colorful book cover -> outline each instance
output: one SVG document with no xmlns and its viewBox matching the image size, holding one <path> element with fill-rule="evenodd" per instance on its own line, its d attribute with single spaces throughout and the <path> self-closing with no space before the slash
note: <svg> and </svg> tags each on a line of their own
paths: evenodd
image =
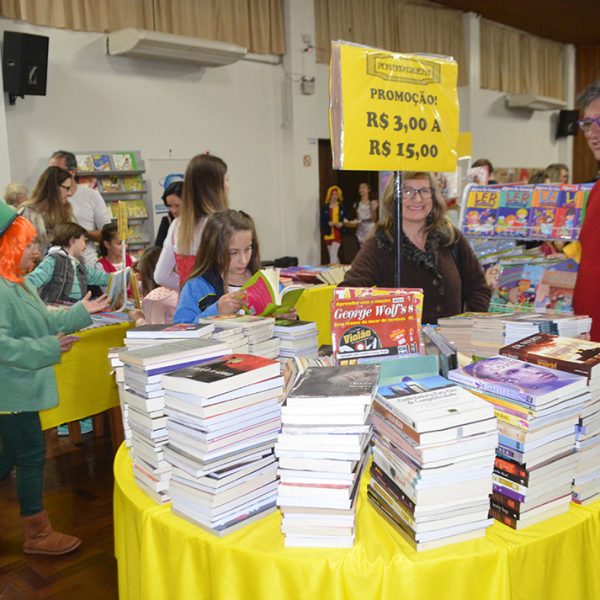
<svg viewBox="0 0 600 600">
<path fill-rule="evenodd" d="M 305 288 L 299 285 L 290 285 L 280 290 L 279 277 L 279 271 L 275 269 L 261 269 L 254 274 L 241 288 L 240 292 L 243 292 L 243 301 L 244 309 L 248 314 L 258 316 L 268 316 L 278 314 L 286 314 L 293 308 L 303 293 Z"/>
<path fill-rule="evenodd" d="M 94 171 L 94 163 L 92 157 L 92 155 L 88 154 L 83 154 L 79 155 L 76 155 L 77 168 L 78 172 L 90 172 Z"/>
<path fill-rule="evenodd" d="M 529 222 L 529 237 L 536 239 L 551 239 L 554 228 L 554 224 L 556 209 L 556 207 L 538 207 L 530 209 Z"/>
<path fill-rule="evenodd" d="M 499 188 L 480 186 L 472 186 L 469 191 L 463 219 L 463 231 L 468 234 L 475 235 L 490 236 L 494 235 L 501 192 Z"/>
<path fill-rule="evenodd" d="M 144 191 L 144 185 L 143 180 L 141 175 L 127 175 L 122 177 L 123 192 L 136 191 Z"/>
<path fill-rule="evenodd" d="M 121 191 L 121 186 L 120 177 L 115 175 L 106 175 L 99 178 L 102 193 L 113 193 Z"/>
<path fill-rule="evenodd" d="M 127 242 L 132 243 L 142 243 L 144 240 L 142 231 L 139 224 L 131 224 L 128 228 Z"/>
<path fill-rule="evenodd" d="M 566 398 L 584 392 L 588 386 L 585 377 L 537 365 L 504 356 L 495 356 L 449 371 L 449 379 L 472 388 L 477 389 L 534 406 L 562 397 Z"/>
<path fill-rule="evenodd" d="M 505 186 L 501 189 L 496 228 L 496 234 L 500 236 L 511 237 L 526 238 L 529 232 L 527 228 L 529 215 L 529 209 L 531 202 L 532 191 L 530 187 L 522 186 Z"/>
<path fill-rule="evenodd" d="M 92 154 L 93 166 L 93 171 L 108 171 L 112 170 L 112 164 L 110 159 L 110 155 L 106 154 Z"/>
<path fill-rule="evenodd" d="M 499 269 L 496 289 L 492 292 L 491 304 L 496 305 L 501 305 L 529 307 L 533 306 L 535 299 L 537 286 L 540 282 L 543 274 L 544 266 L 543 262 L 534 263 L 518 262 L 507 262 L 503 263 L 499 263 Z"/>
<path fill-rule="evenodd" d="M 147 209 L 145 203 L 141 198 L 137 200 L 128 200 L 127 203 L 128 217 L 131 219 L 143 219 L 148 217 Z"/>
<path fill-rule="evenodd" d="M 600 343 L 576 338 L 571 338 L 543 333 L 539 333 L 530 336 L 500 349 L 500 354 L 555 369 L 562 370 L 589 377 L 596 371 L 600 371 Z"/>
<path fill-rule="evenodd" d="M 534 305 L 536 310 L 548 310 L 571 313 L 573 296 L 577 275 L 578 266 L 577 262 L 571 259 L 567 259 L 553 264 L 547 265 L 537 288 Z"/>
<path fill-rule="evenodd" d="M 118 171 L 134 171 L 138 170 L 137 162 L 136 157 L 134 152 L 124 152 L 122 153 L 113 153 L 112 157 L 114 165 L 114 169 Z"/>
<path fill-rule="evenodd" d="M 543 208 L 556 208 L 560 205 L 561 191 L 561 186 L 555 185 L 544 185 L 540 184 L 534 186 L 532 197 L 532 207 Z"/>
<path fill-rule="evenodd" d="M 331 324 L 333 351 L 337 361 L 372 356 L 400 355 L 420 352 L 420 332 L 423 296 L 421 291 L 399 289 L 387 295 L 381 290 L 375 295 L 351 299 L 335 299 L 331 304 Z"/>
</svg>

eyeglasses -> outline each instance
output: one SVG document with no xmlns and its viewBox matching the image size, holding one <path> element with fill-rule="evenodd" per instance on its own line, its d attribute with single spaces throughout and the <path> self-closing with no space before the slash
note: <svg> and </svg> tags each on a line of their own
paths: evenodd
<svg viewBox="0 0 600 600">
<path fill-rule="evenodd" d="M 430 187 L 415 188 L 409 187 L 405 187 L 402 191 L 402 197 L 407 199 L 411 199 L 416 196 L 417 192 L 421 197 L 423 199 L 428 199 L 432 197 L 433 193 L 433 189 Z"/>
<path fill-rule="evenodd" d="M 579 127 L 585 134 L 591 130 L 593 124 L 596 124 L 597 127 L 600 127 L 600 116 L 595 118 L 586 118 L 576 121 Z"/>
<path fill-rule="evenodd" d="M 67 186 L 60 184 L 59 187 L 69 192 L 71 191 L 71 186 Z"/>
</svg>

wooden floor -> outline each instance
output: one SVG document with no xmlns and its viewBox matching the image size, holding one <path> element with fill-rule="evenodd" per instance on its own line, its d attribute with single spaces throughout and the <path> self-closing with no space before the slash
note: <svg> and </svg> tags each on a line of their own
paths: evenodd
<svg viewBox="0 0 600 600">
<path fill-rule="evenodd" d="M 113 452 L 110 435 L 94 439 L 93 434 L 84 434 L 82 446 L 75 446 L 66 438 L 58 438 L 55 429 L 46 433 L 47 455 L 45 473 L 45 505 L 55 530 L 79 536 L 83 543 L 77 551 L 63 557 L 26 556 L 22 551 L 22 536 L 15 490 L 14 472 L 0 483 L 0 600 L 26 600 L 42 598 L 52 600 L 110 600 L 118 598 L 116 561 L 114 555 L 112 508 L 113 480 L 112 470 Z"/>
</svg>

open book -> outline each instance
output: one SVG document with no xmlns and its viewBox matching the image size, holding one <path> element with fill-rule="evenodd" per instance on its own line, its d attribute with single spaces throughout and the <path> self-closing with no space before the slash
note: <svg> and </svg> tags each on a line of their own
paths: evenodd
<svg viewBox="0 0 600 600">
<path fill-rule="evenodd" d="M 128 267 L 125 269 L 110 273 L 109 274 L 109 279 L 106 291 L 111 308 L 114 309 L 120 307 L 123 303 L 123 290 L 127 288 L 129 284 L 130 272 L 130 268 Z"/>
<path fill-rule="evenodd" d="M 241 287 L 244 297 L 244 310 L 249 314 L 259 316 L 267 316 L 288 313 L 295 305 L 302 294 L 305 288 L 299 285 L 290 285 L 280 290 L 279 269 L 260 269 Z"/>
</svg>

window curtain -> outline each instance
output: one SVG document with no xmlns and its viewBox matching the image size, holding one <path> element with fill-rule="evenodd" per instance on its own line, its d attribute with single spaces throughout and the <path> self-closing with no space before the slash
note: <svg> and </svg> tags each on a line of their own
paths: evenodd
<svg viewBox="0 0 600 600">
<path fill-rule="evenodd" d="M 316 62 L 329 63 L 331 41 L 339 39 L 385 49 L 389 51 L 409 53 L 430 53 L 451 56 L 456 60 L 459 66 L 458 85 L 467 85 L 466 53 L 462 12 L 458 11 L 396 0 L 314 0 L 315 12 L 316 46 Z"/>
<path fill-rule="evenodd" d="M 511 93 L 530 93 L 554 98 L 565 99 L 564 64 L 564 48 L 562 44 L 534 36 L 524 32 L 512 29 L 481 18 L 480 41 L 481 88 Z"/>
<path fill-rule="evenodd" d="M 282 6 L 280 0 L 0 0 L 0 17 L 26 21 L 36 25 L 71 29 L 76 31 L 107 32 L 127 27 L 131 27 L 231 42 L 247 48 L 251 52 L 260 53 L 281 54 L 285 53 Z"/>
</svg>

